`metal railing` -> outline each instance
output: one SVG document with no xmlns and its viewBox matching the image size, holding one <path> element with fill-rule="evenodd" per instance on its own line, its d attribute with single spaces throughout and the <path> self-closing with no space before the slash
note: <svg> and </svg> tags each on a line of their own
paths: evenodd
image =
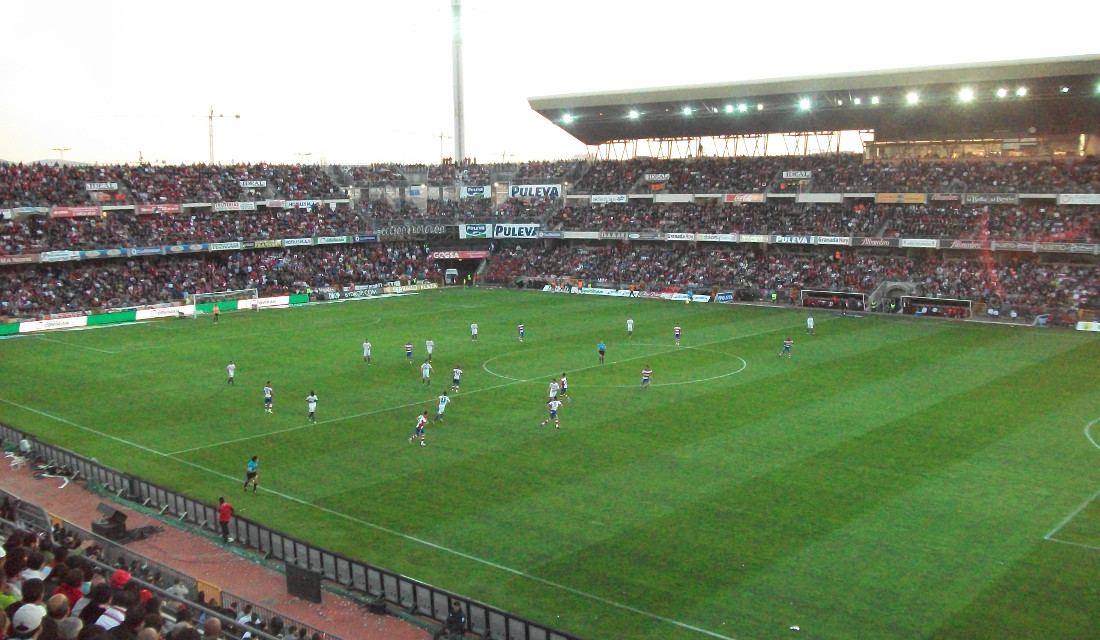
<svg viewBox="0 0 1100 640">
<path fill-rule="evenodd" d="M 332 585 L 340 586 L 355 596 L 367 596 L 441 623 L 446 619 L 450 600 L 458 600 L 466 611 L 469 631 L 491 640 L 584 640 L 579 636 L 554 629 L 500 609 L 329 550 L 271 528 L 253 520 L 236 515 L 230 522 L 230 534 L 240 544 L 270 559 L 291 563 L 318 573 Z M 216 507 L 135 476 L 121 472 L 57 446 L 37 440 L 33 444 L 33 452 L 36 457 L 70 469 L 80 478 L 100 484 L 119 499 L 131 501 L 159 511 L 175 520 L 195 526 L 206 531 L 220 534 Z M 0 423 L 0 436 L 5 441 L 19 441 L 22 432 L 9 425 Z"/>
</svg>

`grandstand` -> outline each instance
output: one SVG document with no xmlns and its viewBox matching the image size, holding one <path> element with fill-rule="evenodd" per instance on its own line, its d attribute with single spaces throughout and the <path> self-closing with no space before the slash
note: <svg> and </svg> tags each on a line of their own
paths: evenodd
<svg viewBox="0 0 1100 640">
<path fill-rule="evenodd" d="M 1098 320 L 1100 305 L 1100 56 L 532 99 L 531 107 L 592 148 L 588 159 L 489 164 L 330 166 L 285 165 L 99 166 L 0 164 L 0 335 L 120 320 L 202 313 L 193 300 L 246 289 L 278 306 L 365 297 L 443 282 L 446 269 L 458 269 L 455 281 L 505 287 L 584 286 L 655 293 L 712 296 L 716 300 L 1069 327 Z M 425 620 L 441 617 L 433 602 L 448 595 L 411 582 L 399 582 L 414 593 L 429 593 L 415 612 Z M 842 140 L 853 135 L 862 143 L 859 152 L 841 152 Z M 486 635 L 503 615 L 484 606 Z"/>
</svg>

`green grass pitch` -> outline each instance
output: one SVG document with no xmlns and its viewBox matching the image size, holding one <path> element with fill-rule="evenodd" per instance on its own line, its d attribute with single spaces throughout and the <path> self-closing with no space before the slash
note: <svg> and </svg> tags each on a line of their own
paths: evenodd
<svg viewBox="0 0 1100 640">
<path fill-rule="evenodd" d="M 592 639 L 771 639 L 1076 639 L 1094 634 L 1100 551 L 1100 424 L 1088 426 L 1100 417 L 1100 341 L 1083 333 L 888 317 L 845 318 L 818 312 L 816 336 L 805 335 L 805 310 L 667 302 L 494 290 L 452 291 L 223 316 L 218 326 L 208 317 L 0 340 L 0 419 L 89 456 L 212 502 L 224 494 L 242 513 L 325 546 Z M 427 427 L 427 446 L 409 445 L 418 413 L 434 410 L 456 364 L 466 372 L 442 423 Z M 548 382 L 565 371 L 572 400 L 560 410 L 561 430 L 544 425 Z M 260 493 L 241 494 L 245 462 L 260 455 Z M 429 338 L 436 343 L 431 387 L 422 386 L 419 367 Z M 274 414 L 263 412 L 262 387 L 270 379 L 275 393 Z M 314 389 L 319 399 L 316 424 L 308 424 L 305 398 Z M 653 387 L 639 389 L 641 369 L 654 370 Z M 373 365 L 362 362 L 363 338 L 373 342 Z M 225 365 L 237 362 L 236 386 L 226 386 Z M 786 336 L 794 338 L 793 358 L 778 357 Z M 598 363 L 596 344 L 608 342 L 607 363 Z M 415 345 L 413 364 L 405 362 L 404 342 Z M 672 328 L 684 326 L 682 346 L 674 345 Z M 634 337 L 626 338 L 626 316 L 636 320 Z M 470 322 L 480 324 L 479 341 L 471 341 Z"/>
</svg>

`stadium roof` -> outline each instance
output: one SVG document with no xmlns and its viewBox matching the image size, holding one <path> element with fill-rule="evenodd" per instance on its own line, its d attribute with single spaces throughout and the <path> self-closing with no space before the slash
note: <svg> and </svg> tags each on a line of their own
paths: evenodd
<svg viewBox="0 0 1100 640">
<path fill-rule="evenodd" d="M 589 146 L 615 140 L 854 130 L 875 130 L 877 140 L 905 140 L 950 137 L 983 137 L 1026 134 L 1041 135 L 1096 133 L 1100 126 L 1100 55 L 959 65 L 685 86 L 529 98 L 530 107 Z"/>
</svg>

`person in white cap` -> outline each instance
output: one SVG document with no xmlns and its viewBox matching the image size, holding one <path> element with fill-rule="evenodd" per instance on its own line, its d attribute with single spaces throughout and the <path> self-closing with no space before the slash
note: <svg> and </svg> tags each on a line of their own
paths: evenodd
<svg viewBox="0 0 1100 640">
<path fill-rule="evenodd" d="M 12 640 L 18 639 L 29 640 L 36 638 L 41 630 L 41 623 L 46 614 L 45 608 L 37 604 L 25 604 L 16 611 L 11 620 L 12 636 Z"/>
</svg>

